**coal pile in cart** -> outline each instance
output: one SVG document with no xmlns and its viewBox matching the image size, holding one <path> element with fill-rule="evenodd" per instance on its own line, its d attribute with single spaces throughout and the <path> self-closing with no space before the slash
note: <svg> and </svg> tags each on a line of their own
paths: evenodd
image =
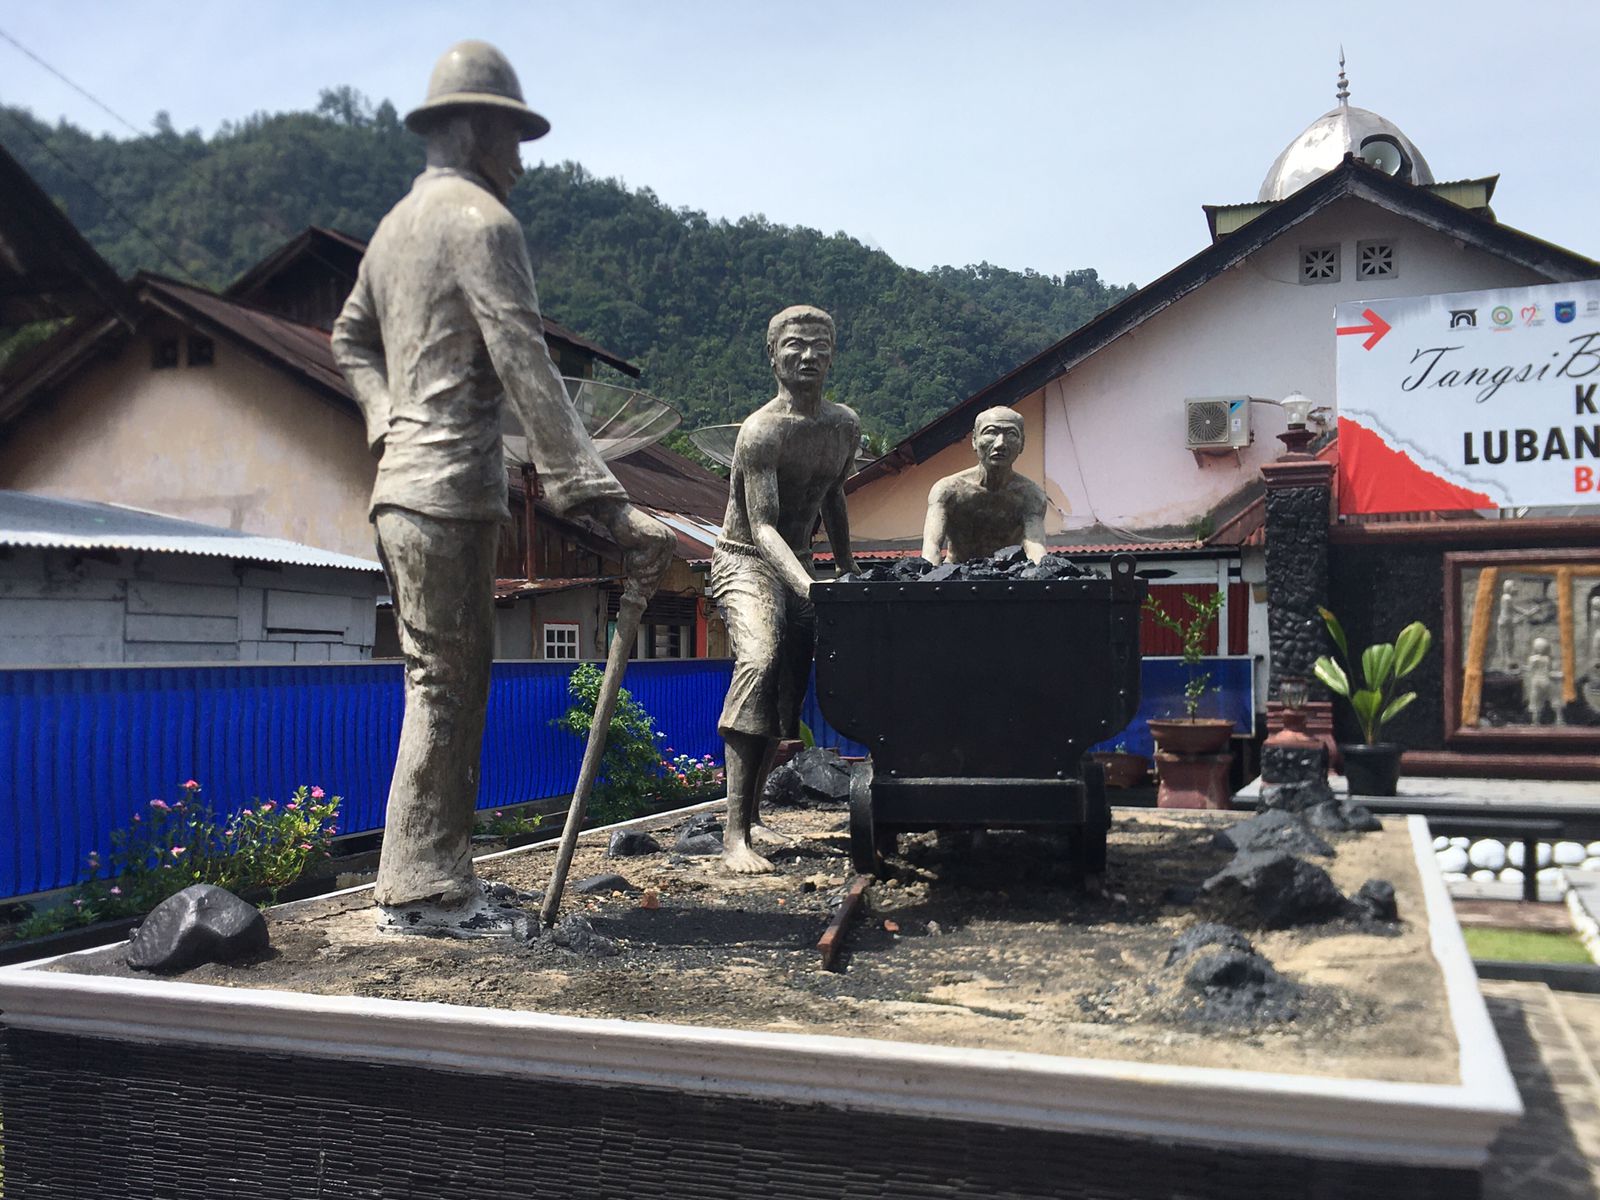
<svg viewBox="0 0 1600 1200">
<path fill-rule="evenodd" d="M 851 862 L 861 873 L 879 875 L 899 833 L 967 829 L 1055 829 L 1065 831 L 1069 865 L 1079 877 L 1095 883 L 1104 870 L 1109 811 L 1101 769 L 1083 756 L 1088 747 L 1122 730 L 1138 709 L 1140 686 L 1139 614 L 1146 590 L 1131 555 L 1115 555 L 1105 576 L 1055 554 L 1034 565 L 1014 546 L 978 562 L 936 566 L 914 558 L 813 587 L 817 616 L 817 698 L 832 726 L 871 749 L 872 770 L 858 775 L 851 798 Z"/>
</svg>

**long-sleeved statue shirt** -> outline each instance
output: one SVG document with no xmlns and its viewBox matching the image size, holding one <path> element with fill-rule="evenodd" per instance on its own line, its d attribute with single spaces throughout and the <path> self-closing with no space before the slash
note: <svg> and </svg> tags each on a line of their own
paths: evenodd
<svg viewBox="0 0 1600 1200">
<path fill-rule="evenodd" d="M 626 495 L 589 440 L 545 345 L 533 275 L 522 231 L 513 216 L 478 177 L 463 171 L 430 167 L 382 220 L 361 263 L 358 280 L 333 330 L 333 350 L 365 416 L 369 446 L 383 450 L 370 508 L 391 504 L 434 517 L 499 521 L 508 517 L 501 409 L 508 402 L 524 427 L 546 501 L 560 512 L 599 498 L 626 499 Z"/>
</svg>

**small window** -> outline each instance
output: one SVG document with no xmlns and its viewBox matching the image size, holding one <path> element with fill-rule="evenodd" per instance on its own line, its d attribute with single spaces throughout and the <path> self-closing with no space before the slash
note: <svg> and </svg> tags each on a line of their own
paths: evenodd
<svg viewBox="0 0 1600 1200">
<path fill-rule="evenodd" d="M 1340 246 L 1333 245 L 1302 247 L 1300 251 L 1300 282 L 1304 284 L 1334 283 L 1340 281 Z"/>
<path fill-rule="evenodd" d="M 577 660 L 579 656 L 579 625 L 575 623 L 564 623 L 548 622 L 543 625 L 544 658 L 548 660 Z"/>
<path fill-rule="evenodd" d="M 214 364 L 214 343 L 211 338 L 203 335 L 191 335 L 187 341 L 187 362 L 190 367 L 210 366 Z"/>
<path fill-rule="evenodd" d="M 686 657 L 686 648 L 689 644 L 689 627 L 669 624 L 653 624 L 648 627 L 648 639 L 649 657 L 658 659 Z"/>
<path fill-rule="evenodd" d="M 1364 241 L 1358 243 L 1358 277 L 1362 279 L 1393 278 L 1397 276 L 1395 249 L 1394 243 L 1389 241 Z"/>
<path fill-rule="evenodd" d="M 180 360 L 180 344 L 178 338 L 156 338 L 152 344 L 152 360 L 151 364 L 153 369 L 165 369 L 178 367 Z"/>
</svg>

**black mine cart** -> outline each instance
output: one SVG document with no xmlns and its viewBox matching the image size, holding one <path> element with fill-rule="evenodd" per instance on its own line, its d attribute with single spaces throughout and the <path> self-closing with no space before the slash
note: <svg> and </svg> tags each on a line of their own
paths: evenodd
<svg viewBox="0 0 1600 1200">
<path fill-rule="evenodd" d="M 1109 810 L 1101 769 L 1083 756 L 1086 748 L 1122 730 L 1137 711 L 1140 694 L 1140 610 L 1146 591 L 1130 554 L 1112 558 L 1108 574 L 1049 580 L 822 583 L 812 589 L 817 615 L 816 693 L 823 714 L 836 729 L 871 749 L 872 773 L 861 777 L 850 805 L 853 866 L 864 874 L 879 874 L 898 833 L 946 829 L 1065 829 L 1073 868 L 1088 878 L 1103 873 Z"/>
</svg>

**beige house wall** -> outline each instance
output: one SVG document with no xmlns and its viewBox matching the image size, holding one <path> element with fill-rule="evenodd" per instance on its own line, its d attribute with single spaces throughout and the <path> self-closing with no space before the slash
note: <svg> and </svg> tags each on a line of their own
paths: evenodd
<svg viewBox="0 0 1600 1200">
<path fill-rule="evenodd" d="M 65 498 L 118 503 L 245 532 L 276 537 L 370 559 L 376 554 L 366 509 L 375 472 L 357 416 L 253 358 L 230 341 L 216 339 L 214 366 L 152 368 L 152 338 L 186 336 L 177 327 L 142 331 L 109 360 L 93 365 L 37 404 L 0 442 L 0 487 Z"/>
</svg>

